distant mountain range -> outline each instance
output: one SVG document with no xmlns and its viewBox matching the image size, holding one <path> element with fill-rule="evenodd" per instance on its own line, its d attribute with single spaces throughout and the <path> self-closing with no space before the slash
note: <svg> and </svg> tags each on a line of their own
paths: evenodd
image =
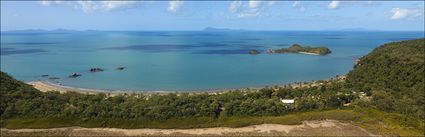
<svg viewBox="0 0 425 137">
<path fill-rule="evenodd" d="M 224 28 L 220 28 L 206 27 L 206 28 L 201 31 L 205 31 L 215 32 L 228 31 L 244 31 L 246 30 L 240 29 L 234 29 Z"/>
<path fill-rule="evenodd" d="M 320 31 L 385 31 L 383 30 L 370 29 L 364 28 L 345 28 L 341 29 L 324 29 Z"/>
<path fill-rule="evenodd" d="M 57 33 L 72 32 L 76 32 L 77 30 L 62 29 L 60 28 L 58 29 L 51 30 L 39 29 L 32 29 L 16 30 L 3 31 L 1 32 L 12 33 L 47 33 L 45 32 L 52 33 Z"/>
</svg>

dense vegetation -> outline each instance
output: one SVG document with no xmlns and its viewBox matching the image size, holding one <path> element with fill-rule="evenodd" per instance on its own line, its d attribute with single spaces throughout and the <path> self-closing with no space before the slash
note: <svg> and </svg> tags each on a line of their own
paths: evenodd
<svg viewBox="0 0 425 137">
<path fill-rule="evenodd" d="M 328 118 L 354 121 L 365 128 L 390 134 L 398 134 L 400 126 L 410 128 L 401 128 L 400 132 L 413 130 L 423 134 L 424 122 L 424 56 L 424 39 L 391 43 L 378 48 L 368 55 L 360 59 L 360 63 L 348 74 L 346 82 L 339 79 L 315 82 L 312 86 L 294 88 L 290 86 L 280 87 L 268 87 L 258 90 L 239 90 L 214 93 L 172 93 L 164 95 L 156 94 L 125 94 L 114 96 L 106 94 L 86 94 L 71 92 L 61 94 L 55 91 L 43 93 L 22 82 L 16 80 L 5 73 L 0 73 L 1 82 L 0 105 L 1 126 L 11 128 L 22 128 L 26 127 L 35 128 L 69 126 L 104 127 L 139 128 L 147 127 L 164 128 L 184 128 L 222 126 L 243 126 L 251 124 L 270 123 L 299 124 L 301 120 L 324 119 Z M 296 99 L 295 104 L 283 104 L 279 99 Z M 378 125 L 370 126 L 382 122 L 390 125 L 378 129 Z M 307 113 L 312 112 L 308 117 L 297 117 Z M 333 111 L 336 109 L 348 109 L 345 111 Z M 400 125 L 390 126 L 396 122 Z M 326 112 L 336 112 L 330 115 Z"/>
<path fill-rule="evenodd" d="M 424 84 L 425 68 L 424 64 L 425 56 L 425 39 L 419 39 L 415 40 L 389 43 L 377 48 L 371 53 L 361 58 L 354 70 L 347 74 L 347 86 L 351 88 L 355 91 L 362 91 L 372 95 L 373 100 L 370 103 L 378 109 L 393 112 L 397 112 L 425 119 L 425 93 Z"/>
<path fill-rule="evenodd" d="M 0 114 L 5 119 L 15 117 L 32 117 L 36 118 L 49 117 L 60 117 L 97 118 L 115 118 L 164 120 L 172 118 L 189 118 L 204 117 L 213 118 L 233 116 L 249 116 L 280 115 L 290 112 L 316 109 L 324 109 L 341 107 L 343 103 L 352 101 L 353 95 L 337 94 L 338 91 L 331 88 L 325 89 L 321 87 L 311 88 L 307 90 L 303 89 L 281 88 L 264 88 L 257 92 L 236 91 L 232 91 L 215 94 L 201 93 L 196 94 L 182 93 L 171 93 L 166 95 L 152 94 L 126 94 L 115 96 L 110 96 L 106 94 L 85 94 L 70 92 L 62 94 L 52 91 L 53 92 L 42 93 L 23 83 L 15 80 L 6 74 L 1 72 L 1 81 L 2 84 Z M 295 105 L 284 105 L 279 98 L 297 98 Z"/>
<path fill-rule="evenodd" d="M 288 48 L 284 48 L 275 50 L 272 50 L 273 53 L 299 53 L 301 52 L 312 53 L 320 55 L 326 55 L 331 53 L 331 50 L 325 47 L 314 47 L 304 46 L 304 47 L 298 44 L 293 44 L 292 46 Z"/>
</svg>

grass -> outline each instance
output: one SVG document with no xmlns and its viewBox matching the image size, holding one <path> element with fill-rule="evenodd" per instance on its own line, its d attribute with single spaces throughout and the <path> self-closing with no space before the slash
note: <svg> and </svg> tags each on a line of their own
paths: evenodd
<svg viewBox="0 0 425 137">
<path fill-rule="evenodd" d="M 362 117 L 359 119 L 354 121 L 355 125 L 357 125 L 367 130 L 377 134 L 388 136 L 424 136 L 425 132 L 425 127 L 424 120 L 414 118 L 405 116 L 400 114 L 384 112 L 372 109 L 362 109 L 360 110 L 356 110 L 357 113 L 361 113 Z"/>
<path fill-rule="evenodd" d="M 220 127 L 242 127 L 252 125 L 267 123 L 274 124 L 295 125 L 300 124 L 304 121 L 309 120 L 322 120 L 329 119 L 350 122 L 367 130 L 375 134 L 386 135 L 415 136 L 424 136 L 424 121 L 408 117 L 394 113 L 389 113 L 371 109 L 366 109 L 354 110 L 350 109 L 348 110 L 330 110 L 320 111 L 300 112 L 288 114 L 280 116 L 244 116 L 222 117 L 217 119 L 205 117 L 196 118 L 174 119 L 170 119 L 163 121 L 157 121 L 141 119 L 107 119 L 103 118 L 91 119 L 86 119 L 55 117 L 34 119 L 28 118 L 14 118 L 5 121 L 3 127 L 11 129 L 28 128 L 51 128 L 77 126 L 92 128 L 97 127 L 107 127 L 133 129 L 140 128 L 152 128 L 171 129 L 180 128 L 178 129 L 193 128 Z"/>
</svg>

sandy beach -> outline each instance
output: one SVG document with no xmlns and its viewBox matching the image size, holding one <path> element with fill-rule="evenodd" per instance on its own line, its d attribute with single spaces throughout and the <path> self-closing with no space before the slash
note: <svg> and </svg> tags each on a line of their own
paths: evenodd
<svg viewBox="0 0 425 137">
<path fill-rule="evenodd" d="M 112 96 L 126 93 L 129 94 L 135 93 L 140 94 L 140 93 L 147 94 L 157 94 L 180 93 L 189 93 L 193 94 L 202 93 L 207 93 L 216 94 L 222 92 L 234 90 L 247 91 L 257 91 L 265 87 L 256 87 L 237 89 L 224 89 L 210 90 L 188 91 L 140 91 L 118 90 L 110 90 L 90 89 L 73 87 L 69 86 L 65 86 L 57 83 L 54 83 L 46 81 L 30 81 L 32 82 L 27 82 L 27 84 L 31 85 L 35 88 L 43 92 L 52 91 L 59 91 L 60 93 L 64 93 L 72 91 L 73 92 L 92 94 L 104 93 L 112 95 Z M 322 85 L 324 83 L 312 82 L 303 83 L 305 82 L 298 82 L 300 83 L 295 83 L 287 84 L 287 86 L 291 86 L 293 88 L 305 88 L 314 87 Z M 285 85 L 280 85 L 283 86 Z"/>
<path fill-rule="evenodd" d="M 120 90 L 110 90 L 94 89 L 90 89 L 82 88 L 67 86 L 46 81 L 30 81 L 32 82 L 27 82 L 27 84 L 31 85 L 35 88 L 43 92 L 52 91 L 58 91 L 61 93 L 71 92 L 75 92 L 91 94 L 95 94 L 102 93 L 109 94 L 112 96 L 122 94 L 126 94 L 124 93 L 130 94 L 134 93 L 153 94 L 165 94 L 179 92 L 177 91 L 140 91 Z M 204 91 L 207 92 L 218 92 L 219 90 L 215 91 Z M 182 92 L 190 92 L 188 91 L 179 91 Z"/>
<path fill-rule="evenodd" d="M 23 135 L 41 135 L 45 134 L 54 135 L 79 136 L 155 136 L 224 136 L 239 136 L 243 135 L 258 136 L 262 136 L 266 135 L 271 136 L 309 136 L 313 135 L 320 136 L 375 136 L 367 131 L 350 123 L 346 123 L 333 120 L 323 120 L 321 121 L 305 121 L 300 125 L 290 125 L 268 124 L 254 125 L 245 127 L 235 128 L 222 127 L 189 129 L 129 129 L 107 128 L 93 128 L 71 127 L 63 128 L 41 129 L 2 129 L 2 134 L 5 135 L 13 134 L 18 135 L 22 134 Z"/>
<path fill-rule="evenodd" d="M 52 83 L 45 81 L 33 81 L 31 82 L 27 82 L 27 84 L 31 85 L 35 88 L 43 92 L 52 91 L 59 91 L 60 93 L 64 93 L 72 91 L 74 92 L 87 93 L 93 94 L 103 92 L 109 92 L 104 90 L 88 89 L 76 88 L 74 87 L 64 86 L 57 84 Z"/>
<path fill-rule="evenodd" d="M 297 53 L 301 54 L 314 55 L 319 56 L 320 54 L 313 53 L 307 52 L 299 52 Z"/>
</svg>

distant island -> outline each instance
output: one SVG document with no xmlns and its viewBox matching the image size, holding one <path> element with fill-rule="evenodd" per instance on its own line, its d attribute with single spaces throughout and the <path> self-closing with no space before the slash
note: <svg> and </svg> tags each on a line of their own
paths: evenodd
<svg viewBox="0 0 425 137">
<path fill-rule="evenodd" d="M 304 46 L 304 47 L 298 44 L 293 44 L 291 47 L 287 48 L 278 49 L 274 50 L 272 49 L 268 50 L 268 53 L 298 53 L 302 54 L 319 55 L 326 55 L 331 53 L 331 50 L 329 48 L 325 47 L 316 47 Z"/>
<path fill-rule="evenodd" d="M 28 29 L 18 30 L 14 30 L 0 31 L 3 33 L 65 33 L 74 32 L 78 32 L 78 30 L 74 30 L 68 29 L 57 28 L 57 29 L 48 30 L 44 29 Z"/>
<path fill-rule="evenodd" d="M 249 53 L 250 54 L 254 55 L 259 54 L 260 54 L 260 51 L 256 50 L 250 50 Z"/>
<path fill-rule="evenodd" d="M 231 31 L 243 31 L 243 29 L 236 29 L 222 28 L 207 27 L 205 28 L 201 31 L 216 32 Z"/>
</svg>

